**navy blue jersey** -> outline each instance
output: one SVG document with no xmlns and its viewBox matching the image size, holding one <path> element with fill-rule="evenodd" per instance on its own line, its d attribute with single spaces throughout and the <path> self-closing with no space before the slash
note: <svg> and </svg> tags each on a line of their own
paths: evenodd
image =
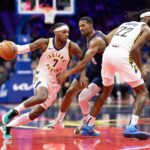
<svg viewBox="0 0 150 150">
<path fill-rule="evenodd" d="M 89 83 L 93 83 L 92 82 L 96 84 L 100 87 L 102 86 L 101 70 L 102 58 L 102 53 L 96 53 L 95 55 L 89 63 L 87 64 L 86 69 L 86 76 L 88 77 L 89 81 Z M 106 43 L 105 37 L 104 37 L 103 33 L 99 31 L 95 31 L 95 33 L 90 39 L 87 44 L 87 48 L 89 48 L 89 45 L 92 39 L 96 37 L 98 37 L 102 38 L 105 42 Z M 75 78 L 78 80 L 79 80 L 80 76 L 78 73 Z"/>
</svg>

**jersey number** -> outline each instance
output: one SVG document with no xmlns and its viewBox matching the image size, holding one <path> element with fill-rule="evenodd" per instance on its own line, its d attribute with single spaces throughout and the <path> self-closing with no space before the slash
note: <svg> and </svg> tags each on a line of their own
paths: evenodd
<svg viewBox="0 0 150 150">
<path fill-rule="evenodd" d="M 123 26 L 116 32 L 115 36 L 116 35 L 119 36 L 126 37 L 128 33 L 134 29 L 135 28 L 130 28 Z"/>
<path fill-rule="evenodd" d="M 58 61 L 58 59 L 54 59 L 53 61 L 54 61 L 53 67 L 55 67 Z"/>
</svg>

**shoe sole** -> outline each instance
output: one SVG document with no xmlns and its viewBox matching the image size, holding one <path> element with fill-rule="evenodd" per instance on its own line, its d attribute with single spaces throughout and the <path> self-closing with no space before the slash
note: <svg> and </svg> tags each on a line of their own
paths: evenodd
<svg viewBox="0 0 150 150">
<path fill-rule="evenodd" d="M 85 136 L 93 137 L 97 137 L 100 136 L 100 133 L 96 135 L 92 134 L 94 135 L 86 133 L 85 133 L 81 131 L 80 134 L 80 135 Z"/>
<path fill-rule="evenodd" d="M 47 129 L 56 130 L 60 130 L 65 128 L 65 126 L 61 126 L 57 127 L 58 126 L 54 127 L 56 126 L 50 126 L 50 125 L 46 127 Z"/>
<path fill-rule="evenodd" d="M 5 138 L 3 135 L 3 139 L 6 140 L 12 140 L 12 137 L 8 138 Z M 3 127 L 1 125 L 0 129 L 4 135 Z"/>
<path fill-rule="evenodd" d="M 98 135 L 92 135 L 80 133 L 81 136 L 88 137 L 96 137 L 100 136 L 100 134 Z"/>
<path fill-rule="evenodd" d="M 123 134 L 124 137 L 129 138 L 136 138 L 140 140 L 147 140 L 150 136 L 143 133 L 138 133 L 140 134 L 133 134 L 135 135 L 131 134 L 133 135 L 129 134 Z"/>
</svg>

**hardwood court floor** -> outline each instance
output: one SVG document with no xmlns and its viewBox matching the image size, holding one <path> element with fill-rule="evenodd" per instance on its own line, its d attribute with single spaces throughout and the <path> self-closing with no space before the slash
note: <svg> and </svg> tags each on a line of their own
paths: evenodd
<svg viewBox="0 0 150 150">
<path fill-rule="evenodd" d="M 66 128 L 59 130 L 51 130 L 46 128 L 47 124 L 52 118 L 46 116 L 46 114 L 42 116 L 32 124 L 29 124 L 25 126 L 21 126 L 17 128 L 12 129 L 13 140 L 3 140 L 2 136 L 2 132 L 0 130 L 0 149 L 3 150 L 150 150 L 150 139 L 147 140 L 129 139 L 123 137 L 122 134 L 124 127 L 128 124 L 129 120 L 128 116 L 130 113 L 130 108 L 126 107 L 118 110 L 118 107 L 113 106 L 114 109 L 106 108 L 104 106 L 104 110 L 102 110 L 102 114 L 98 118 L 100 119 L 96 121 L 96 129 L 102 134 L 98 137 L 84 137 L 79 135 L 75 135 L 73 132 L 76 126 L 79 125 L 79 118 L 77 121 L 67 120 L 65 122 Z M 149 110 L 148 106 L 144 112 L 144 118 L 140 119 L 139 124 L 139 128 L 142 130 L 150 133 L 150 125 Z M 121 110 L 126 109 L 125 112 Z M 111 115 L 112 116 L 108 116 L 108 114 Z"/>
</svg>

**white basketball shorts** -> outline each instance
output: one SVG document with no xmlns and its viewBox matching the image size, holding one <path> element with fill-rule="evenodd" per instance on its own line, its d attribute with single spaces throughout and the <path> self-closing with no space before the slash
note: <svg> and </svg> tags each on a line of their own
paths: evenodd
<svg viewBox="0 0 150 150">
<path fill-rule="evenodd" d="M 38 87 L 41 86 L 43 86 L 47 88 L 48 90 L 48 97 L 46 101 L 40 104 L 46 111 L 52 104 L 57 97 L 57 94 L 61 87 L 57 82 L 56 78 L 52 76 L 48 75 L 50 76 L 45 76 L 39 73 L 35 75 L 33 80 L 34 90 Z"/>
<path fill-rule="evenodd" d="M 129 84 L 133 88 L 138 86 L 144 83 L 143 79 L 142 79 L 140 70 L 138 68 L 134 62 L 135 61 L 129 61 L 129 52 L 123 49 L 115 48 L 111 47 L 107 47 L 103 55 L 102 64 L 102 69 L 101 71 L 103 83 L 104 86 L 109 86 L 113 84 L 114 84 L 114 77 L 116 72 L 119 74 L 121 79 Z"/>
</svg>

